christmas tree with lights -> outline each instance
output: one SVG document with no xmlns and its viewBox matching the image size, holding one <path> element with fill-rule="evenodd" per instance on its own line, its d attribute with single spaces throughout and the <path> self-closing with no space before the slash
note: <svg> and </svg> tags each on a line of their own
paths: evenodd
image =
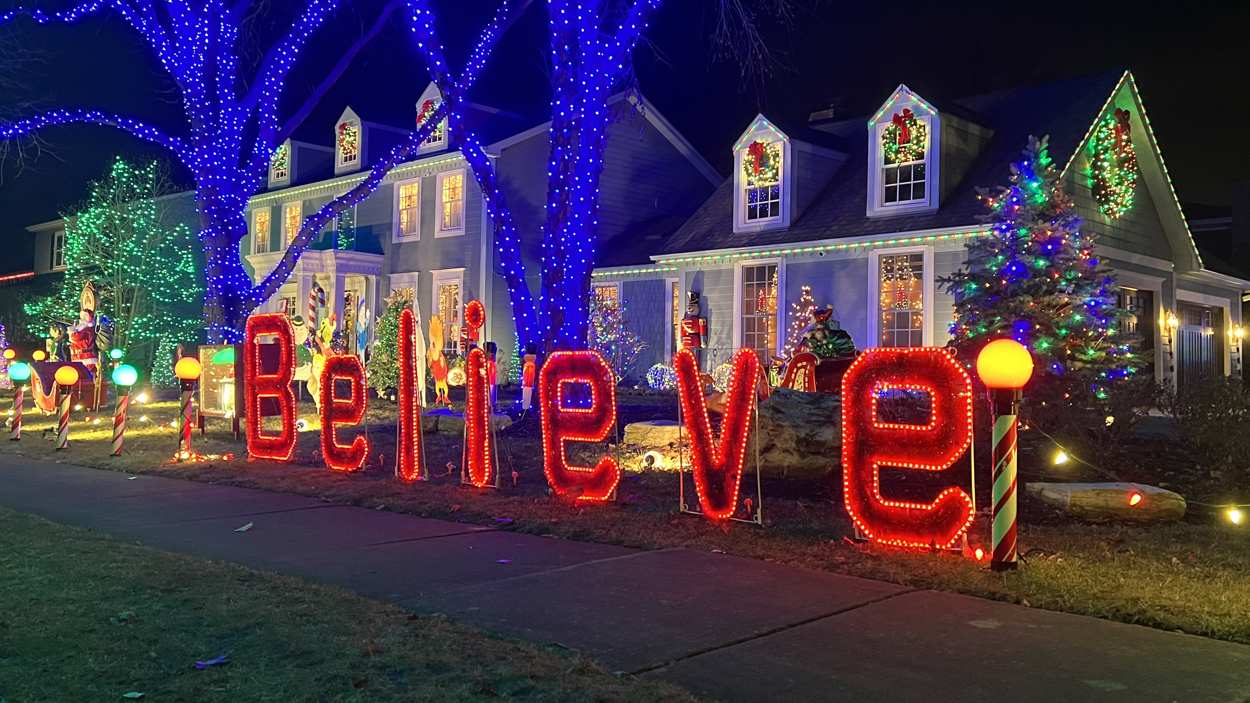
<svg viewBox="0 0 1250 703">
<path fill-rule="evenodd" d="M 59 292 L 24 304 L 31 331 L 41 336 L 52 322 L 72 323 L 79 319 L 80 293 L 87 282 L 93 282 L 98 300 L 97 317 L 110 319 L 113 329 L 112 346 L 125 350 L 127 360 L 141 370 L 144 376 L 159 384 L 162 375 L 172 381 L 168 373 L 173 349 L 178 343 L 191 344 L 201 340 L 203 333 L 201 273 L 194 233 L 185 224 L 170 225 L 172 214 L 161 197 L 170 190 L 157 162 L 139 165 L 117 158 L 105 178 L 93 184 L 84 208 L 65 217 L 64 279 Z"/>
<path fill-rule="evenodd" d="M 614 296 L 593 294 L 590 297 L 590 322 L 588 338 L 588 347 L 601 353 L 612 367 L 619 383 L 631 369 L 646 344 L 640 337 L 625 325 L 625 308 Z"/>
<path fill-rule="evenodd" d="M 411 308 L 413 300 L 413 290 L 409 288 L 401 288 L 393 291 L 385 301 L 386 309 L 378 320 L 372 352 L 366 365 L 368 386 L 376 391 L 380 397 L 390 398 L 398 387 L 399 371 L 399 358 L 398 337 L 400 316 L 403 310 Z"/>
<path fill-rule="evenodd" d="M 1035 357 L 1035 376 L 1080 380 L 1098 399 L 1106 398 L 1109 383 L 1138 373 L 1138 361 L 1131 345 L 1117 334 L 1121 312 L 1117 306 L 1115 279 L 1094 254 L 1094 234 L 1082 230 L 1082 222 L 1060 183 L 1060 175 L 1049 153 L 1046 139 L 1031 138 L 1020 159 L 1011 165 L 1008 185 L 981 191 L 979 197 L 988 208 L 989 235 L 969 239 L 966 268 L 941 281 L 955 299 L 955 317 L 950 329 L 954 344 L 971 360 L 983 344 L 994 338 L 1009 337 L 1027 346 Z"/>
<path fill-rule="evenodd" d="M 811 322 L 812 312 L 817 308 L 811 292 L 811 287 L 807 285 L 802 285 L 800 299 L 791 304 L 789 320 L 790 320 L 785 344 L 783 348 L 782 356 L 787 359 L 791 358 L 803 338 L 803 333 Z"/>
</svg>

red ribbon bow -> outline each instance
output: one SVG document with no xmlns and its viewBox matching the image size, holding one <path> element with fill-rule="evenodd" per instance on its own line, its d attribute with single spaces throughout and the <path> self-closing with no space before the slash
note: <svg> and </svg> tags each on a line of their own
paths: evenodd
<svg viewBox="0 0 1250 703">
<path fill-rule="evenodd" d="M 757 141 L 751 144 L 748 149 L 748 154 L 752 160 L 752 164 L 753 174 L 758 175 L 762 169 L 762 163 L 765 152 L 765 143 Z"/>
<path fill-rule="evenodd" d="M 898 128 L 898 132 L 896 140 L 897 145 L 902 146 L 910 143 L 911 137 L 909 123 L 913 119 L 913 114 L 909 108 L 904 108 L 901 114 L 895 113 L 892 118 L 892 124 Z"/>
</svg>

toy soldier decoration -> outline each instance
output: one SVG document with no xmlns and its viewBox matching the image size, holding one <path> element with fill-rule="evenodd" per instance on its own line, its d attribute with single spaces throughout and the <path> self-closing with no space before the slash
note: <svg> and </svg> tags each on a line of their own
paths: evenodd
<svg viewBox="0 0 1250 703">
<path fill-rule="evenodd" d="M 704 347 L 707 333 L 707 319 L 700 316 L 700 295 L 698 291 L 688 291 L 688 301 L 685 315 L 681 321 L 681 345 L 683 349 L 691 350 L 694 355 L 699 367 L 702 368 L 702 351 Z"/>
</svg>

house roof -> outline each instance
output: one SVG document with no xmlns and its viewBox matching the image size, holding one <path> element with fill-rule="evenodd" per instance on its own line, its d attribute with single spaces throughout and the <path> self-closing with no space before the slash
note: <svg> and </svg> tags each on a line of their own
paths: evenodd
<svg viewBox="0 0 1250 703">
<path fill-rule="evenodd" d="M 789 228 L 759 232 L 733 233 L 734 177 L 725 179 L 711 197 L 671 236 L 660 251 L 665 254 L 778 244 L 965 226 L 978 222 L 985 209 L 976 198 L 976 187 L 1005 182 L 1008 164 L 1017 157 L 1030 135 L 1050 134 L 1050 149 L 1057 163 L 1064 164 L 1083 141 L 1087 131 L 1124 74 L 1121 70 L 1069 80 L 934 103 L 939 112 L 954 114 L 993 130 L 993 134 L 961 181 L 945 194 L 937 210 L 893 217 L 868 217 L 866 213 L 867 185 L 863 165 L 868 157 L 868 116 L 819 124 L 819 130 L 842 138 L 848 158 L 804 212 L 800 213 Z M 791 132 L 779 125 L 793 140 L 805 141 L 811 130 Z"/>
</svg>

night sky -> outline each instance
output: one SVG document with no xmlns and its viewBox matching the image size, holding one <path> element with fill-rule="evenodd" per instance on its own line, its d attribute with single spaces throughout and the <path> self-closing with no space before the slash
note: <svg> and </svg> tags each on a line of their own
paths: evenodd
<svg viewBox="0 0 1250 703">
<path fill-rule="evenodd" d="M 642 91 L 723 174 L 728 169 L 730 144 L 758 110 L 792 122 L 831 104 L 841 117 L 870 114 L 900 81 L 934 101 L 1118 68 L 1132 69 L 1183 203 L 1228 204 L 1230 183 L 1247 178 L 1250 149 L 1244 135 L 1250 88 L 1244 72 L 1245 27 L 1250 26 L 1250 2 L 1236 8 L 1198 3 L 997 3 L 974 8 L 940 9 L 931 3 L 794 1 L 808 6 L 792 28 L 764 23 L 780 66 L 762 90 L 743 83 L 736 64 L 710 60 L 711 0 L 669 0 L 653 22 L 648 43 L 637 52 L 637 79 Z M 0 96 L 0 119 L 11 118 L 19 100 L 47 106 L 88 106 L 134 114 L 177 132 L 182 119 L 176 94 L 145 47 L 119 19 L 99 17 L 71 27 L 39 26 L 20 19 L 0 35 L 0 41 L 35 49 L 35 63 L 0 65 L 0 72 L 19 79 L 23 87 Z M 99 176 L 114 154 L 160 156 L 158 150 L 106 128 L 74 127 L 45 132 L 54 152 L 19 174 L 7 163 L 0 188 L 4 237 L 20 237 L 24 225 L 50 219 L 82 198 L 87 180 Z M 416 98 L 428 82 L 398 20 L 357 62 L 296 136 L 329 145 L 332 122 L 349 101 L 365 120 L 410 125 Z M 537 1 L 501 46 L 473 99 L 533 115 L 542 115 L 547 100 L 545 14 Z M 287 93 L 301 97 L 377 10 L 373 0 L 346 1 L 341 21 L 322 32 L 304 56 Z M 435 1 L 447 9 L 441 21 L 453 64 L 495 3 L 486 0 Z M 283 0 L 272 0 L 275 15 L 291 12 Z"/>
</svg>

